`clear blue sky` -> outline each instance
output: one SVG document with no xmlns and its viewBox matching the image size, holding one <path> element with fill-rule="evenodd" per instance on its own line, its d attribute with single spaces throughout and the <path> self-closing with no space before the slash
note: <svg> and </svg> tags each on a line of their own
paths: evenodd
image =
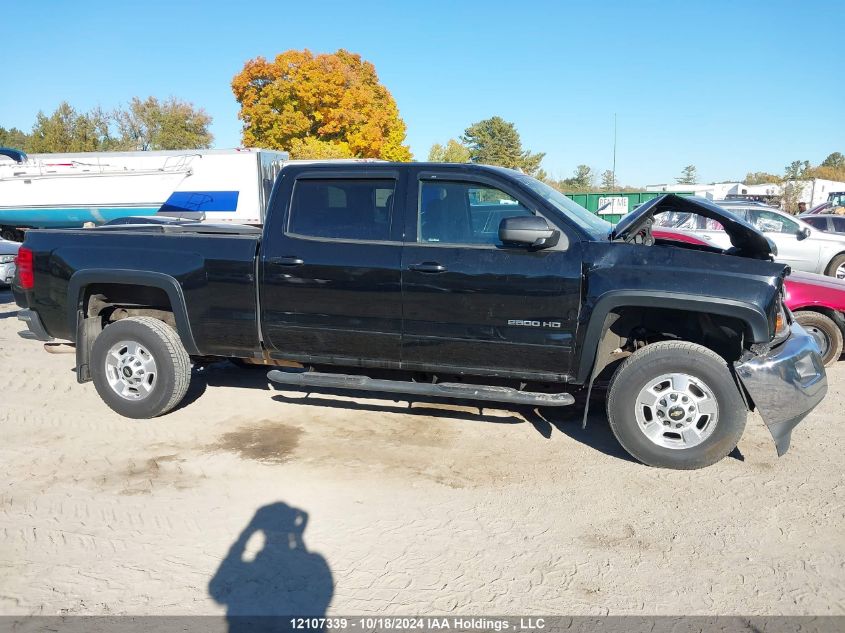
<svg viewBox="0 0 845 633">
<path fill-rule="evenodd" d="M 818 164 L 830 151 L 845 151 L 845 40 L 845 1 L 588 2 L 411 1 L 181 2 L 112 0 L 108 2 L 4 2 L 1 125 L 29 130 L 39 109 L 51 111 L 64 99 L 79 109 L 125 103 L 133 96 L 178 96 L 205 108 L 212 116 L 216 148 L 240 144 L 240 123 L 229 83 L 247 59 L 306 47 L 318 53 L 346 48 L 373 62 L 383 83 L 392 91 L 408 128 L 408 141 L 417 159 L 425 159 L 432 143 L 459 136 L 470 123 L 497 114 L 515 123 L 527 148 L 548 153 L 543 165 L 554 177 L 569 176 L 578 163 L 587 163 L 599 172 L 612 166 L 613 113 L 618 113 L 617 171 L 620 182 L 638 185 L 670 181 L 688 164 L 695 164 L 703 181 L 742 178 L 749 169 L 781 173 L 788 162 L 802 158 Z"/>
</svg>

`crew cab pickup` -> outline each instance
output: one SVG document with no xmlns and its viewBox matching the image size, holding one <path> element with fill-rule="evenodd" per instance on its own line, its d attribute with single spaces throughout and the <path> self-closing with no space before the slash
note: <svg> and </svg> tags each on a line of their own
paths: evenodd
<svg viewBox="0 0 845 633">
<path fill-rule="evenodd" d="M 731 452 L 743 433 L 748 409 L 759 409 L 781 455 L 788 447 L 792 430 L 823 399 L 828 385 L 817 345 L 783 306 L 783 283 L 789 267 L 772 262 L 772 244 L 750 224 L 709 203 L 668 195 L 648 202 L 613 227 L 538 180 L 508 169 L 466 164 L 330 162 L 287 164 L 277 177 L 263 228 L 176 222 L 28 232 L 19 254 L 14 293 L 31 338 L 67 340 L 75 345 L 78 382 L 92 381 L 104 402 L 124 417 L 148 418 L 166 413 L 182 400 L 191 378 L 191 365 L 228 358 L 275 366 L 267 377 L 280 384 L 492 401 L 531 406 L 563 406 L 607 376 L 607 415 L 614 434 L 629 454 L 652 466 L 691 469 L 712 464 Z M 655 214 L 673 208 L 716 218 L 730 235 L 731 249 L 656 241 L 650 229 Z"/>
</svg>

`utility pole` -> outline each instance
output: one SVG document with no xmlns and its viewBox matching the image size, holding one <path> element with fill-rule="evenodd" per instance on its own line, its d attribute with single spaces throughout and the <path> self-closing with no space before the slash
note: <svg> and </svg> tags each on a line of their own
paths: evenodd
<svg viewBox="0 0 845 633">
<path fill-rule="evenodd" d="M 616 175 L 616 159 L 617 137 L 617 115 L 618 114 L 614 113 L 614 127 L 613 150 L 613 159 L 612 176 L 614 188 L 617 188 Z"/>
</svg>

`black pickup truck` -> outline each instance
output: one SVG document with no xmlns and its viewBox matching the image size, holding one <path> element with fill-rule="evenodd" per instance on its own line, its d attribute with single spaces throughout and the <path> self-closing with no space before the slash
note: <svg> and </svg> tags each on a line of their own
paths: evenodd
<svg viewBox="0 0 845 633">
<path fill-rule="evenodd" d="M 20 251 L 14 293 L 31 338 L 75 343 L 78 381 L 93 381 L 101 398 L 119 414 L 137 419 L 164 414 L 184 398 L 193 365 L 228 358 L 275 366 L 268 378 L 282 384 L 491 401 L 533 406 L 568 406 L 600 376 L 608 376 L 607 413 L 613 432 L 626 450 L 647 465 L 693 469 L 719 461 L 738 444 L 749 409 L 759 409 L 781 455 L 788 448 L 791 431 L 825 396 L 827 381 L 815 342 L 795 323 L 781 301 L 787 267 L 772 262 L 772 245 L 752 226 L 711 204 L 670 195 L 651 200 L 614 227 L 541 182 L 513 170 L 477 165 L 354 162 L 292 163 L 281 169 L 263 228 L 183 222 L 107 226 L 90 230 L 30 230 Z M 734 245 L 728 250 L 656 241 L 649 230 L 655 214 L 667 211 L 690 211 L 721 222 Z"/>
</svg>

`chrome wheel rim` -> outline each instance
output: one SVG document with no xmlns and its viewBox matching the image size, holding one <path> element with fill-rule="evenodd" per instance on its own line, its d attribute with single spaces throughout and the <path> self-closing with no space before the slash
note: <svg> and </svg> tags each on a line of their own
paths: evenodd
<svg viewBox="0 0 845 633">
<path fill-rule="evenodd" d="M 835 276 L 838 279 L 845 279 L 845 263 L 843 263 L 836 269 Z"/>
<path fill-rule="evenodd" d="M 818 327 L 810 325 L 803 325 L 804 329 L 814 338 L 820 350 L 822 358 L 826 356 L 830 348 L 830 340 L 825 331 Z"/>
<path fill-rule="evenodd" d="M 121 341 L 112 346 L 107 353 L 105 363 L 105 371 L 109 385 L 114 392 L 122 398 L 133 401 L 143 400 L 153 391 L 158 377 L 155 358 L 145 347 L 134 341 Z"/>
<path fill-rule="evenodd" d="M 683 373 L 672 373 L 661 375 L 649 381 L 638 394 L 635 413 L 638 427 L 645 437 L 658 446 L 671 449 L 688 449 L 703 443 L 714 431 L 718 423 L 718 403 L 712 390 L 699 378 Z"/>
</svg>

